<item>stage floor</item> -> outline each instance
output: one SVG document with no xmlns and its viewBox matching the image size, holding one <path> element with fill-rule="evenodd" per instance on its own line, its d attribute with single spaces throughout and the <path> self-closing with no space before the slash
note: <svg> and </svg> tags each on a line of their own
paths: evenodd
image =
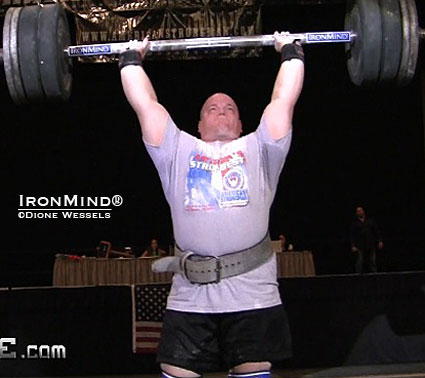
<svg viewBox="0 0 425 378">
<path fill-rule="evenodd" d="M 276 370 L 273 374 L 273 378 L 335 378 L 339 377 L 344 378 L 362 378 L 366 377 L 377 378 L 420 378 L 425 377 L 425 361 L 424 363 L 402 364 L 383 365 L 357 366 L 329 368 L 296 369 Z M 159 375 L 152 374 L 142 375 L 112 375 L 90 376 L 73 376 L 76 378 L 159 378 Z M 210 373 L 203 376 L 206 378 L 227 378 L 227 374 L 223 373 Z M 45 377 L 48 378 L 66 378 L 64 377 Z"/>
</svg>

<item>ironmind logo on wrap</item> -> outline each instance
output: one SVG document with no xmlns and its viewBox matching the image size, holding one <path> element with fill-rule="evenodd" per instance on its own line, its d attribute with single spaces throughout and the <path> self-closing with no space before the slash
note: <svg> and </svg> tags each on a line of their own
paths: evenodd
<svg viewBox="0 0 425 378">
<path fill-rule="evenodd" d="M 123 198 L 121 195 L 107 196 L 84 196 L 74 195 L 52 196 L 29 196 L 20 194 L 18 200 L 18 218 L 23 219 L 107 219 L 111 218 L 112 211 L 114 207 L 120 207 L 123 203 Z"/>
</svg>

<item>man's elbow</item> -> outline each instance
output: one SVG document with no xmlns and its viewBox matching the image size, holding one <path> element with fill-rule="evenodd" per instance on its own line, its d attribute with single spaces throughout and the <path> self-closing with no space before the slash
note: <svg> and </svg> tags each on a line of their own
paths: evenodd
<svg viewBox="0 0 425 378">
<path fill-rule="evenodd" d="M 292 125 L 292 119 L 293 115 L 294 107 L 286 101 L 277 99 L 272 101 L 266 108 L 264 113 L 268 124 L 273 126 L 273 128 L 277 128 L 279 129 L 284 128 L 286 129 Z"/>
<path fill-rule="evenodd" d="M 285 113 L 290 112 L 292 113 L 294 108 L 295 108 L 296 103 L 296 99 L 289 95 L 285 95 L 283 94 L 272 99 L 269 105 L 269 106 L 274 108 L 281 112 Z"/>
<path fill-rule="evenodd" d="M 269 113 L 265 112 L 265 119 L 268 131 L 273 140 L 277 140 L 282 138 L 288 135 L 292 128 L 292 119 L 285 114 L 278 115 L 274 114 L 272 115 Z"/>
</svg>

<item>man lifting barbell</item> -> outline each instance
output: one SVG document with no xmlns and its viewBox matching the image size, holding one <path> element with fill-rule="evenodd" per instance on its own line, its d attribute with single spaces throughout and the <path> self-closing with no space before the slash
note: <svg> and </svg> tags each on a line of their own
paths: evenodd
<svg viewBox="0 0 425 378">
<path fill-rule="evenodd" d="M 271 362 L 291 357 L 291 347 L 289 326 L 278 289 L 275 259 L 268 234 L 269 211 L 291 142 L 292 118 L 295 105 L 302 89 L 304 73 L 304 56 L 302 47 L 285 33 L 274 33 L 275 47 L 281 54 L 281 64 L 269 103 L 255 132 L 240 138 L 242 126 L 237 105 L 231 97 L 222 93 L 217 93 L 208 98 L 202 107 L 198 127 L 200 140 L 178 129 L 164 107 L 159 103 L 152 85 L 143 67 L 142 61 L 149 48 L 149 42 L 145 39 L 142 44 L 121 54 L 119 63 L 124 91 L 139 120 L 145 145 L 158 171 L 166 198 L 170 206 L 176 243 L 176 256 L 159 259 L 153 270 L 175 272 L 166 310 L 157 360 L 161 365 L 164 377 L 200 377 L 204 371 L 217 369 L 221 360 L 227 367 L 230 377 L 270 377 Z"/>
</svg>

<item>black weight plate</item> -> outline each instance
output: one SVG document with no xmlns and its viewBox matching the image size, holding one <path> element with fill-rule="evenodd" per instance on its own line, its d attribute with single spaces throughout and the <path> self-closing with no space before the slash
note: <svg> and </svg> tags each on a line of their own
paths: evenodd
<svg viewBox="0 0 425 378">
<path fill-rule="evenodd" d="M 49 4 L 43 6 L 40 12 L 38 35 L 40 68 L 40 72 L 43 88 L 47 101 L 66 101 L 69 97 L 71 93 L 72 83 L 72 63 L 63 50 L 70 45 L 70 32 L 65 10 L 58 4 Z"/>
<path fill-rule="evenodd" d="M 22 104 L 27 103 L 26 95 L 24 89 L 21 77 L 19 56 L 18 45 L 18 36 L 19 20 L 22 8 L 16 8 L 14 12 L 11 17 L 10 32 L 10 41 L 9 48 L 11 60 L 12 72 L 13 77 L 19 100 L 16 104 Z"/>
<path fill-rule="evenodd" d="M 398 75 L 401 57 L 402 45 L 402 40 L 403 34 L 399 0 L 380 0 L 382 23 L 382 53 L 380 74 L 379 81 L 381 83 L 386 83 L 390 84 L 394 82 Z"/>
<path fill-rule="evenodd" d="M 360 35 L 356 35 L 355 41 L 345 45 L 346 56 L 347 60 L 347 67 L 351 81 L 356 84 L 360 81 L 358 72 L 360 71 L 363 64 L 363 60 L 361 43 L 362 43 L 361 37 L 362 36 L 360 31 Z M 345 19 L 345 30 L 358 34 L 358 31 L 361 30 L 361 25 L 359 12 L 358 8 L 355 3 L 347 13 Z"/>
<path fill-rule="evenodd" d="M 403 40 L 401 61 L 397 79 L 397 84 L 401 86 L 408 85 L 414 76 L 418 57 L 419 45 L 419 30 L 416 6 L 414 0 L 399 0 L 402 18 Z"/>
<path fill-rule="evenodd" d="M 18 24 L 21 11 L 21 8 L 9 8 L 6 13 L 3 26 L 3 42 L 4 64 L 7 86 L 12 99 L 15 104 L 22 104 L 27 102 L 25 93 L 21 79 L 19 61 L 19 55 L 17 43 L 18 31 Z"/>
<path fill-rule="evenodd" d="M 10 47 L 9 49 L 10 41 L 10 31 L 11 17 L 16 8 L 9 8 L 6 13 L 4 20 L 3 29 L 3 61 L 5 73 L 6 81 L 10 95 L 12 99 L 16 104 L 19 100 L 12 73 L 11 59 L 10 54 Z"/>
<path fill-rule="evenodd" d="M 416 67 L 418 59 L 420 40 L 420 34 L 416 4 L 415 0 L 407 0 L 408 7 L 410 16 L 410 24 L 409 22 L 411 33 L 411 39 L 410 41 L 411 45 L 408 64 L 409 82 L 413 79 L 416 71 Z"/>
<path fill-rule="evenodd" d="M 397 85 L 403 86 L 407 84 L 408 80 L 408 63 L 410 51 L 410 27 L 409 22 L 410 16 L 409 11 L 407 7 L 407 0 L 399 0 L 399 4 L 401 12 L 402 22 L 402 53 L 398 75 L 397 80 Z"/>
<path fill-rule="evenodd" d="M 45 98 L 40 76 L 39 68 L 38 45 L 38 27 L 39 15 L 41 7 L 37 6 L 28 6 L 23 8 L 19 19 L 18 38 L 18 43 L 19 59 L 21 72 L 21 76 L 28 102 L 42 102 Z"/>
<path fill-rule="evenodd" d="M 351 31 L 356 35 L 354 43 L 346 45 L 347 59 L 347 66 L 350 77 L 353 83 L 358 86 L 370 86 L 378 82 L 381 65 L 382 35 L 382 27 L 381 14 L 379 4 L 376 0 L 357 0 L 352 6 L 345 19 L 345 30 Z"/>
</svg>

